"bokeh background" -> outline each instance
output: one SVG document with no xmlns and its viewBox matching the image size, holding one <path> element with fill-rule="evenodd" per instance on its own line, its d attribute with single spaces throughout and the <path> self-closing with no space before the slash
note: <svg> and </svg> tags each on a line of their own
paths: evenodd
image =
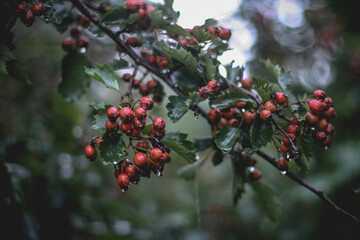
<svg viewBox="0 0 360 240">
<path fill-rule="evenodd" d="M 167 166 L 163 176 L 144 179 L 136 186 L 132 185 L 126 194 L 121 193 L 114 177 L 112 166 L 104 166 L 99 160 L 90 164 L 83 154 L 84 147 L 92 136 L 99 135 L 91 127 L 92 120 L 89 102 L 98 101 L 114 104 L 119 101 L 120 96 L 95 81 L 79 101 L 68 103 L 56 92 L 61 79 L 61 60 L 66 55 L 59 45 L 69 33 L 60 34 L 51 26 L 37 20 L 33 27 L 27 29 L 19 21 L 14 28 L 14 42 L 18 49 L 13 52 L 19 61 L 12 71 L 21 73 L 15 78 L 0 78 L 0 239 L 159 239 L 165 237 L 171 239 L 271 239 L 295 240 L 300 239 L 360 239 L 360 227 L 328 206 L 312 193 L 282 175 L 266 162 L 258 158 L 258 167 L 263 173 L 263 180 L 273 184 L 282 203 L 282 214 L 277 222 L 272 222 L 267 216 L 251 189 L 247 187 L 245 193 L 235 208 L 232 204 L 231 188 L 232 176 L 230 160 L 226 159 L 215 168 L 209 160 L 199 170 L 195 180 L 187 181 L 178 176 L 177 171 L 187 165 L 186 161 L 174 155 L 171 164 Z M 268 58 L 292 72 L 304 93 L 310 93 L 319 88 L 324 89 L 333 100 L 337 115 L 333 121 L 336 131 L 332 147 L 326 151 L 315 146 L 315 153 L 310 162 L 311 170 L 302 177 L 314 186 L 326 192 L 336 203 L 360 218 L 360 34 L 359 15 L 353 1 L 319 0 L 298 1 L 294 0 L 193 1 L 175 0 L 174 8 L 180 12 L 179 24 L 185 27 L 200 25 L 208 18 L 218 18 L 221 26 L 232 29 L 233 35 L 229 43 L 233 49 L 219 59 L 225 64 L 235 60 L 234 64 L 246 67 L 246 75 L 256 74 L 260 67 L 259 60 Z M 172 131 L 180 130 L 189 134 L 190 139 L 210 136 L 210 129 L 203 118 L 196 119 L 190 111 L 178 124 L 172 124 L 166 116 L 166 98 L 162 104 L 154 108 L 153 113 L 164 117 Z M 97 38 L 89 34 L 90 46 L 86 54 L 92 62 L 102 64 L 118 57 L 113 43 L 105 37 Z M 200 159 L 211 156 L 211 150 L 199 154 Z"/>
</svg>

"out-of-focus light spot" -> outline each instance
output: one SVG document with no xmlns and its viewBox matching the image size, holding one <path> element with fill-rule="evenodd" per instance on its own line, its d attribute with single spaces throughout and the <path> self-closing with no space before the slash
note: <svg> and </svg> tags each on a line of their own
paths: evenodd
<svg viewBox="0 0 360 240">
<path fill-rule="evenodd" d="M 78 126 L 75 126 L 72 130 L 73 136 L 76 138 L 80 138 L 82 136 L 83 132 L 82 128 Z"/>
<path fill-rule="evenodd" d="M 294 28 L 301 26 L 303 22 L 303 8 L 299 2 L 298 1 L 290 0 L 281 0 L 278 2 L 277 9 L 277 14 L 278 18 L 281 22 L 289 27 Z"/>
<path fill-rule="evenodd" d="M 116 221 L 113 226 L 114 230 L 116 234 L 124 236 L 130 234 L 131 230 L 131 227 L 129 222 L 127 221 Z"/>
<path fill-rule="evenodd" d="M 226 78 L 227 76 L 227 71 L 223 65 L 219 65 L 219 69 L 218 67 L 219 72 L 222 76 Z"/>
</svg>

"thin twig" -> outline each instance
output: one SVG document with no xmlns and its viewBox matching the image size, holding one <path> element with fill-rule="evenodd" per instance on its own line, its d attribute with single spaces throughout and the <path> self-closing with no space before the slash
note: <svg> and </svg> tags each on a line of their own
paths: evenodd
<svg viewBox="0 0 360 240">
<path fill-rule="evenodd" d="M 298 152 L 299 150 L 294 143 L 292 139 L 288 134 L 287 132 L 282 129 L 276 121 L 272 118 L 271 117 L 271 121 L 277 129 L 281 131 L 288 139 L 290 143 L 292 148 L 294 151 L 294 153 Z"/>
</svg>

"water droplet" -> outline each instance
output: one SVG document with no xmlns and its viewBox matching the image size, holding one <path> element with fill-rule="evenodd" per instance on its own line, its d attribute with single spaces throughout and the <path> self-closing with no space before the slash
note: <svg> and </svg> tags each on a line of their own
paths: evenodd
<svg viewBox="0 0 360 240">
<path fill-rule="evenodd" d="M 315 127 L 310 127 L 310 128 L 313 132 L 315 129 Z"/>
<path fill-rule="evenodd" d="M 249 171 L 252 172 L 256 171 L 255 170 L 255 167 L 249 167 Z"/>
<path fill-rule="evenodd" d="M 120 188 L 121 192 L 125 193 L 128 189 L 128 186 L 120 186 Z"/>
<path fill-rule="evenodd" d="M 137 180 L 133 180 L 132 183 L 134 184 L 138 184 L 138 181 Z"/>
<path fill-rule="evenodd" d="M 285 175 L 287 172 L 285 171 L 281 171 L 281 174 Z"/>
<path fill-rule="evenodd" d="M 290 154 L 288 152 L 286 155 L 287 160 L 288 159 L 290 158 Z"/>
<path fill-rule="evenodd" d="M 79 52 L 80 50 L 80 54 L 81 52 L 82 54 L 86 53 L 86 48 L 80 48 Z"/>
<path fill-rule="evenodd" d="M 159 177 L 161 177 L 163 173 L 161 172 L 163 171 L 156 170 L 156 175 Z"/>
<path fill-rule="evenodd" d="M 200 158 L 199 153 L 196 153 L 196 160 L 198 161 Z"/>
<path fill-rule="evenodd" d="M 199 119 L 199 114 L 196 112 L 194 112 L 194 117 L 195 119 Z"/>
<path fill-rule="evenodd" d="M 329 148 L 330 147 L 326 146 L 325 145 L 324 150 L 328 150 Z"/>
<path fill-rule="evenodd" d="M 244 108 L 240 110 L 243 112 L 243 114 L 246 110 Z"/>
</svg>

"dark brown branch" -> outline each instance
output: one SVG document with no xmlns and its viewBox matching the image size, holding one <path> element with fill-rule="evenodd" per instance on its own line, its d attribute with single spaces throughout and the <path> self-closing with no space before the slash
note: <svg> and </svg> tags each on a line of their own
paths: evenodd
<svg viewBox="0 0 360 240">
<path fill-rule="evenodd" d="M 299 151 L 299 150 L 294 143 L 292 139 L 288 134 L 288 133 L 281 128 L 276 121 L 272 118 L 271 121 L 277 129 L 281 131 L 288 139 L 295 154 L 296 153 Z"/>
<path fill-rule="evenodd" d="M 81 13 L 85 15 L 116 43 L 124 49 L 124 52 L 128 54 L 130 58 L 134 59 L 135 64 L 140 65 L 144 67 L 149 71 L 153 73 L 163 80 L 167 84 L 180 96 L 184 96 L 184 93 L 177 87 L 171 82 L 170 76 L 165 74 L 161 72 L 161 70 L 150 64 L 139 56 L 116 35 L 111 29 L 101 25 L 98 16 L 90 11 L 80 0 L 71 0 L 75 6 L 79 9 Z M 322 200 L 328 204 L 337 211 L 349 217 L 358 223 L 360 223 L 360 220 L 351 214 L 344 210 L 338 206 L 321 191 L 315 188 L 301 179 L 291 172 L 288 171 L 286 174 L 289 178 L 308 189 L 314 193 Z M 240 87 L 238 87 L 225 78 L 223 78 L 226 83 L 230 86 L 236 87 L 242 91 L 259 104 L 259 106 L 263 104 L 262 99 L 260 99 L 250 91 Z M 277 168 L 275 159 L 269 156 L 263 152 L 258 150 L 256 153 L 275 167 Z M 204 118 L 208 119 L 207 115 L 202 109 L 197 106 L 191 106 L 190 109 L 198 113 L 204 117 Z"/>
<path fill-rule="evenodd" d="M 337 211 L 347 216 L 353 220 L 360 224 L 360 220 L 356 217 L 338 206 L 321 191 L 312 186 L 300 178 L 298 177 L 293 173 L 289 171 L 286 171 L 286 176 L 316 194 L 319 198 L 325 202 Z M 255 152 L 261 157 L 272 165 L 276 168 L 277 168 L 276 160 L 265 153 L 259 150 Z"/>
</svg>

